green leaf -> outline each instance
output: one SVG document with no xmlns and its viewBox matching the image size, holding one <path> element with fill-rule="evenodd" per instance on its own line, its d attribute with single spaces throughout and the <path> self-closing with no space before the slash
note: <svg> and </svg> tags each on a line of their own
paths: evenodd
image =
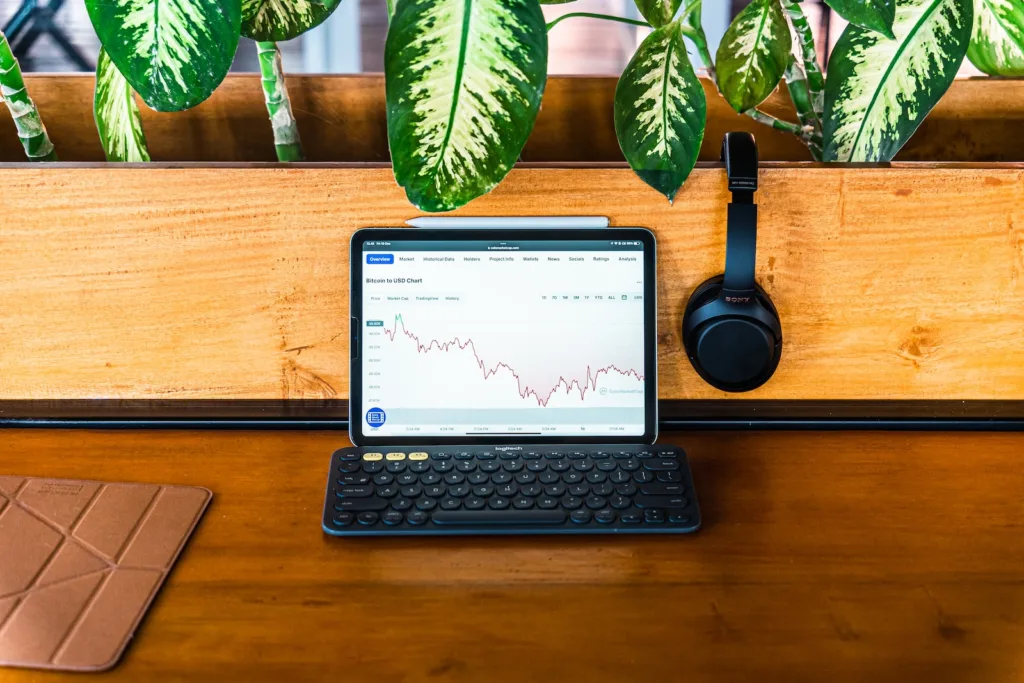
<svg viewBox="0 0 1024 683">
<path fill-rule="evenodd" d="M 540 4 L 552 5 L 563 4 L 567 4 L 576 0 L 540 0 Z"/>
<path fill-rule="evenodd" d="M 720 44 L 716 58 L 719 87 L 727 102 L 739 113 L 757 106 L 771 94 L 782 78 L 790 58 L 792 39 L 786 18 L 777 0 L 755 0 L 743 9 L 728 28 Z"/>
<path fill-rule="evenodd" d="M 490 191 L 503 179 L 517 159 L 534 125 L 546 82 L 547 31 L 538 0 L 400 0 L 388 31 L 385 49 L 386 94 L 389 141 L 396 179 L 414 205 L 426 211 L 452 210 Z"/>
<path fill-rule="evenodd" d="M 101 48 L 97 65 L 94 104 L 94 117 L 105 154 L 108 161 L 130 162 L 149 162 L 150 158 L 142 126 L 140 112 L 134 97 L 134 92 L 110 59 L 106 51 Z"/>
<path fill-rule="evenodd" d="M 659 27 L 672 22 L 681 4 L 681 0 L 635 0 L 635 3 L 642 16 L 654 27 Z"/>
<path fill-rule="evenodd" d="M 208 98 L 225 77 L 232 63 L 240 35 L 241 0 L 85 0 L 90 17 L 101 43 L 118 69 L 149 106 L 159 111 L 179 111 L 196 105 Z"/>
<path fill-rule="evenodd" d="M 257 41 L 274 42 L 290 40 L 323 23 L 340 4 L 341 0 L 242 0 L 242 35 Z"/>
<path fill-rule="evenodd" d="M 827 5 L 848 22 L 880 33 L 891 39 L 894 39 L 892 28 L 895 16 L 895 0 L 826 0 Z"/>
<path fill-rule="evenodd" d="M 689 61 L 680 25 L 673 23 L 654 31 L 643 41 L 619 79 L 615 95 L 614 116 L 616 133 L 621 150 L 631 167 L 642 180 L 672 201 L 696 163 L 705 131 L 706 115 L 706 102 L 704 90 Z"/>
<path fill-rule="evenodd" d="M 966 56 L 978 69 L 990 75 L 1009 76 L 1024 76 L 1024 0 L 974 0 L 975 18 L 972 40 Z"/>
<path fill-rule="evenodd" d="M 890 161 L 910 137 L 951 84 L 967 51 L 973 20 L 972 0 L 899 0 L 893 27 L 895 41 L 855 25 L 848 26 L 836 45 L 829 62 L 826 84 L 826 104 L 824 127 L 826 161 L 862 162 Z"/>
</svg>

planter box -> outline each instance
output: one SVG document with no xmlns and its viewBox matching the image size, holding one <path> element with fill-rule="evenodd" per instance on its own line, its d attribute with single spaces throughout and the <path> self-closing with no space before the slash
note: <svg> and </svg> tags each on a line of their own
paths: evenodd
<svg viewBox="0 0 1024 683">
<path fill-rule="evenodd" d="M 0 399 L 344 399 L 347 391 L 347 238 L 360 226 L 400 224 L 415 214 L 386 166 L 352 165 L 149 165 L 0 165 L 4 218 L 0 239 Z M 770 291 L 782 317 L 786 344 L 778 374 L 758 391 L 730 397 L 699 380 L 683 354 L 679 325 L 685 301 L 696 284 L 723 269 L 727 189 L 721 167 L 700 165 L 672 207 L 621 165 L 575 167 L 521 166 L 496 191 L 459 212 L 465 215 L 608 215 L 614 224 L 648 226 L 657 233 L 659 250 L 659 385 L 663 399 L 799 400 L 944 399 L 1020 401 L 1024 392 L 1024 164 L 901 164 L 854 167 L 769 162 L 761 175 L 758 280 Z"/>
</svg>

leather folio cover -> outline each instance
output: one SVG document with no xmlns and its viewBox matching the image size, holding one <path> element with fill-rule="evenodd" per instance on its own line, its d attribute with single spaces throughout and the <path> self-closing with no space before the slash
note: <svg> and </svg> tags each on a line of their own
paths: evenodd
<svg viewBox="0 0 1024 683">
<path fill-rule="evenodd" d="M 210 491 L 203 488 L 0 476 L 0 665 L 79 671 L 100 671 L 114 667 L 212 497 Z"/>
</svg>

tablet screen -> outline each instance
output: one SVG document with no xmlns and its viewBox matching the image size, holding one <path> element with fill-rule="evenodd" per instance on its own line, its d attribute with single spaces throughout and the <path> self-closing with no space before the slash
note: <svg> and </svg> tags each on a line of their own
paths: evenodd
<svg viewBox="0 0 1024 683">
<path fill-rule="evenodd" d="M 365 240 L 359 255 L 361 308 L 359 326 L 362 434 L 369 437 L 639 437 L 646 432 L 645 263 L 643 241 L 626 239 L 506 240 L 453 239 L 447 240 Z"/>
</svg>

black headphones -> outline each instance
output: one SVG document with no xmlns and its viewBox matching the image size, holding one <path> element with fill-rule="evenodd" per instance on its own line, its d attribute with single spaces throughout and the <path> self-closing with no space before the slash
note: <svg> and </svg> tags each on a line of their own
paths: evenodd
<svg viewBox="0 0 1024 683">
<path fill-rule="evenodd" d="M 750 133 L 735 132 L 726 134 L 722 149 L 732 200 L 728 207 L 728 216 L 725 273 L 705 281 L 695 289 L 687 304 L 682 325 L 684 348 L 697 373 L 712 386 L 725 391 L 738 392 L 753 390 L 766 382 L 776 370 L 782 353 L 782 331 L 778 313 L 768 294 L 755 282 L 757 207 L 753 202 L 753 194 L 757 189 L 758 155 L 755 139 Z"/>
</svg>

